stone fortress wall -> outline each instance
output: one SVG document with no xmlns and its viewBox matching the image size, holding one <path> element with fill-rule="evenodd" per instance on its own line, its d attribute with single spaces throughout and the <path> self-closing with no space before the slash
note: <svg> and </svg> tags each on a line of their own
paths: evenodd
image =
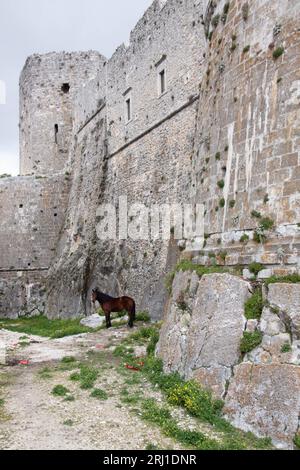
<svg viewBox="0 0 300 470">
<path fill-rule="evenodd" d="M 97 52 L 35 55 L 27 59 L 20 81 L 20 128 L 21 174 L 40 176 L 59 174 L 63 182 L 71 175 L 70 200 L 61 210 L 68 214 L 62 222 L 64 228 L 51 271 L 58 282 L 75 249 L 78 257 L 81 249 L 80 262 L 86 272 L 113 294 L 128 292 L 137 297 L 140 308 L 155 308 L 154 317 L 160 317 L 166 294 L 161 281 L 179 253 L 175 243 L 156 242 L 134 243 L 130 242 L 103 243 L 97 239 L 95 210 L 99 203 L 116 203 L 119 196 L 127 196 L 129 202 L 156 203 L 191 200 L 205 204 L 206 246 L 202 252 L 192 254 L 197 262 L 203 264 L 210 262 L 214 252 L 216 262 L 224 263 L 218 256 L 221 250 L 226 254 L 225 265 L 248 264 L 254 260 L 262 262 L 276 273 L 298 269 L 299 262 L 298 117 L 298 55 L 297 2 L 273 2 L 262 0 L 253 3 L 238 1 L 222 1 L 157 0 L 153 2 L 132 32 L 128 46 L 121 45 L 109 61 Z M 73 293 L 67 299 L 50 282 L 49 289 L 58 300 L 48 304 L 59 314 L 71 314 Z M 252 241 L 260 221 L 251 215 L 253 210 L 274 222 L 274 230 L 268 230 L 265 244 Z M 82 282 L 69 282 L 77 290 L 76 315 L 89 310 L 86 294 L 82 294 Z M 282 47 L 285 52 L 275 60 L 273 52 Z M 165 91 L 161 94 L 161 74 L 164 70 Z M 130 100 L 130 120 L 128 116 L 127 101 Z M 34 259 L 34 253 L 29 251 L 28 256 Z M 93 281 L 86 281 L 90 290 Z"/>
<path fill-rule="evenodd" d="M 275 270 L 282 265 L 288 266 L 290 271 L 299 267 L 300 230 L 298 225 L 300 220 L 299 125 L 299 72 L 300 68 L 299 45 L 299 1 L 276 2 L 264 0 L 252 2 L 232 1 L 226 14 L 226 1 L 210 2 L 204 21 L 208 38 L 206 70 L 201 83 L 200 100 L 202 112 L 198 117 L 192 175 L 195 200 L 204 202 L 206 210 L 206 233 L 211 235 L 204 251 L 198 259 L 201 264 L 207 262 L 207 252 L 218 252 L 220 248 L 227 251 L 226 264 L 247 264 L 254 260 L 262 263 Z M 266 243 L 262 244 L 252 241 L 260 221 L 253 214 L 253 210 L 274 222 L 274 229 L 268 232 Z M 282 55 L 275 59 L 274 55 L 283 51 Z"/>
<path fill-rule="evenodd" d="M 262 263 L 266 269 L 259 273 L 259 278 L 299 271 L 300 228 L 299 210 L 299 85 L 300 81 L 299 28 L 300 4 L 295 0 L 229 0 L 155 0 L 131 33 L 129 44 L 120 46 L 109 60 L 95 52 L 48 54 L 29 58 L 21 75 L 20 140 L 22 177 L 0 179 L 1 242 L 0 265 L 0 315 L 6 317 L 44 313 L 50 318 L 77 317 L 90 314 L 90 291 L 96 285 L 111 295 L 131 295 L 136 299 L 138 310 L 148 310 L 153 319 L 165 319 L 158 348 L 166 371 L 176 370 L 188 378 L 194 378 L 224 399 L 228 418 L 241 428 L 272 437 L 276 446 L 292 448 L 293 435 L 299 431 L 299 284 L 276 284 L 263 286 L 264 308 L 260 319 L 245 319 L 244 304 L 258 284 L 227 274 L 214 274 L 198 278 L 195 273 L 179 272 L 175 277 L 170 299 L 163 281 L 181 256 L 201 265 L 215 264 L 247 267 L 253 260 Z M 138 241 L 128 240 L 102 241 L 97 234 L 97 209 L 101 203 L 118 205 L 119 196 L 127 196 L 129 203 L 159 204 L 169 202 L 196 202 L 205 204 L 205 246 L 200 252 L 184 241 Z M 242 334 L 261 333 L 262 342 L 253 352 L 242 356 L 239 348 Z"/>
<path fill-rule="evenodd" d="M 140 242 L 120 240 L 105 243 L 96 237 L 96 208 L 99 203 L 111 203 L 118 206 L 119 196 L 127 196 L 129 206 L 132 202 L 151 204 L 186 201 L 190 190 L 190 174 L 198 96 L 198 84 L 200 80 L 204 61 L 205 39 L 201 23 L 202 2 L 196 2 L 172 0 L 168 2 L 154 2 L 131 33 L 129 46 L 121 45 L 106 65 L 104 71 L 87 85 L 78 97 L 74 144 L 72 152 L 74 177 L 67 220 L 59 253 L 50 273 L 48 288 L 47 315 L 58 315 L 69 316 L 90 311 L 90 289 L 96 285 L 113 295 L 122 295 L 126 293 L 136 298 L 139 309 L 150 310 L 153 318 L 161 318 L 167 295 L 163 280 L 177 259 L 178 249 L 175 243 L 158 241 Z M 163 69 L 166 74 L 166 89 L 164 93 L 160 92 L 159 74 Z M 127 119 L 126 102 L 131 99 L 131 119 Z M 65 280 L 72 288 L 66 293 Z M 90 111 L 85 116 L 83 109 Z"/>
</svg>

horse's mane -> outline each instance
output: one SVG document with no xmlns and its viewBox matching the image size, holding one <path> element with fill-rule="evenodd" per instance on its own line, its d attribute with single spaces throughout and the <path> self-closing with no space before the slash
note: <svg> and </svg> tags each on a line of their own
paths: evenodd
<svg viewBox="0 0 300 470">
<path fill-rule="evenodd" d="M 95 291 L 97 295 L 97 300 L 101 302 L 104 302 L 114 300 L 114 298 L 108 295 L 101 292 L 100 291 L 97 287 L 95 290 Z"/>
</svg>

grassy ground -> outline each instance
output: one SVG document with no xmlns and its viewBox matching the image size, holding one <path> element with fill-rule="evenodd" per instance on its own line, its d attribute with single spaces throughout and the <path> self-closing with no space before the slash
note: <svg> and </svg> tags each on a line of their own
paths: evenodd
<svg viewBox="0 0 300 470">
<path fill-rule="evenodd" d="M 159 325 L 150 325 L 141 327 L 121 342 L 117 339 L 107 345 L 105 350 L 99 351 L 92 350 L 79 360 L 73 357 L 66 357 L 58 363 L 50 364 L 39 369 L 37 374 L 39 378 L 52 384 L 48 391 L 58 400 L 68 402 L 77 401 L 78 394 L 86 394 L 89 400 L 99 401 L 106 403 L 109 397 L 118 396 L 120 408 L 125 407 L 139 419 L 160 430 L 162 435 L 176 442 L 185 449 L 217 450 L 272 449 L 270 439 L 260 439 L 250 433 L 246 433 L 236 429 L 222 417 L 223 401 L 215 400 L 209 392 L 203 389 L 195 381 L 185 381 L 177 374 L 164 374 L 161 360 L 155 357 L 154 352 L 159 336 Z M 80 326 L 78 320 L 58 320 L 50 321 L 42 317 L 0 322 L 0 326 L 16 331 L 50 337 L 59 337 L 89 330 Z M 0 394 L 0 419 L 5 419 L 5 396 Z M 113 376 L 118 376 L 116 383 L 110 383 Z M 153 448 L 155 444 L 148 442 L 147 448 Z"/>
<path fill-rule="evenodd" d="M 81 319 L 69 319 L 61 320 L 63 319 L 50 320 L 43 316 L 37 316 L 30 318 L 21 318 L 14 320 L 5 319 L 0 321 L 0 327 L 12 331 L 22 333 L 47 337 L 54 339 L 79 334 L 98 331 L 106 327 L 104 326 L 97 329 L 91 329 L 80 324 Z M 143 312 L 137 314 L 137 322 L 149 321 L 149 315 Z M 125 316 L 124 322 L 119 322 L 117 326 L 122 326 L 128 322 Z M 26 340 L 23 346 L 27 345 Z"/>
<path fill-rule="evenodd" d="M 130 394 L 123 390 L 123 399 L 127 403 L 135 406 L 139 402 L 141 418 L 160 427 L 164 434 L 175 439 L 182 444 L 195 449 L 212 449 L 227 450 L 236 449 L 240 450 L 251 449 L 268 449 L 272 448 L 270 440 L 258 438 L 251 433 L 246 433 L 235 428 L 222 417 L 223 402 L 219 400 L 214 400 L 209 392 L 203 389 L 195 381 L 185 381 L 177 374 L 165 375 L 163 371 L 162 362 L 153 355 L 159 333 L 156 327 L 147 327 L 132 335 L 117 347 L 114 354 L 121 359 L 121 366 L 123 361 L 141 371 L 134 376 L 129 376 L 126 380 L 128 385 L 132 386 L 144 377 L 151 382 L 153 386 L 161 391 L 165 398 L 165 403 L 162 407 L 153 399 L 143 399 L 142 395 Z M 174 406 L 183 409 L 201 423 L 208 423 L 216 437 L 212 438 L 199 431 L 181 428 L 172 415 L 171 410 Z M 137 344 L 147 344 L 147 356 L 144 361 L 143 367 L 139 367 L 140 361 L 131 353 L 132 347 Z M 124 368 L 119 371 L 124 375 Z"/>
<path fill-rule="evenodd" d="M 91 399 L 106 400 L 111 393 L 119 393 L 120 406 L 129 407 L 130 411 L 149 424 L 159 428 L 163 435 L 174 440 L 187 449 L 209 450 L 214 449 L 219 450 L 272 449 L 270 439 L 259 439 L 251 433 L 246 433 L 235 428 L 222 417 L 223 401 L 215 400 L 209 392 L 203 389 L 195 381 L 185 381 L 177 374 L 164 375 L 161 361 L 154 356 L 154 351 L 159 335 L 159 330 L 157 326 L 145 326 L 128 337 L 120 344 L 115 347 L 100 352 L 90 351 L 87 358 L 81 362 L 71 358 L 66 358 L 57 366 L 55 370 L 71 370 L 68 381 L 78 384 L 79 389 L 89 391 Z M 110 369 L 117 370 L 121 381 L 111 389 L 105 386 L 105 380 L 101 380 L 101 388 L 97 385 L 97 381 L 105 376 Z M 52 391 L 55 395 L 60 396 L 65 400 L 74 399 L 65 384 L 56 386 Z M 147 346 L 147 355 L 143 357 L 136 357 L 136 349 Z M 46 379 L 54 372 L 47 369 L 39 373 Z M 158 393 L 163 398 L 158 400 Z M 149 443 L 149 448 L 153 445 Z"/>
</svg>

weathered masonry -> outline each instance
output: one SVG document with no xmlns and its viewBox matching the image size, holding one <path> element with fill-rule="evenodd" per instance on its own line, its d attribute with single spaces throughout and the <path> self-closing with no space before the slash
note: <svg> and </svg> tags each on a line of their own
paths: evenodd
<svg viewBox="0 0 300 470">
<path fill-rule="evenodd" d="M 128 47 L 122 44 L 109 60 L 97 52 L 36 54 L 28 59 L 20 78 L 20 131 L 21 177 L 1 180 L 1 240 L 3 248 L 0 257 L 1 281 L 1 315 L 12 316 L 32 311 L 32 285 L 41 287 L 42 299 L 36 298 L 37 306 L 50 317 L 82 315 L 89 312 L 89 291 L 96 283 L 113 295 L 127 293 L 137 298 L 138 308 L 149 310 L 154 318 L 161 318 L 167 296 L 163 280 L 180 254 L 176 241 L 100 241 L 96 235 L 97 208 L 100 203 L 118 203 L 119 196 L 127 196 L 128 203 L 137 202 L 147 204 L 194 201 L 205 204 L 205 247 L 196 253 L 188 243 L 185 253 L 201 264 L 211 263 L 246 266 L 253 261 L 259 261 L 272 273 L 298 272 L 299 267 L 300 229 L 299 186 L 299 2 L 258 0 L 251 2 L 239 0 L 223 1 L 155 0 L 132 31 Z M 17 296 L 11 296 L 11 289 L 17 289 Z M 10 300 L 19 297 L 16 305 Z"/>
</svg>

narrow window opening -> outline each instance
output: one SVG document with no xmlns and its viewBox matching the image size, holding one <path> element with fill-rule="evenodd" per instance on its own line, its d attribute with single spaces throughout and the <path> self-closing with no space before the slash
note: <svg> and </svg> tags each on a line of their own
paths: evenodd
<svg viewBox="0 0 300 470">
<path fill-rule="evenodd" d="M 131 119 L 131 100 L 130 98 L 126 100 L 126 107 L 127 119 L 128 123 Z"/>
<path fill-rule="evenodd" d="M 160 92 L 161 94 L 165 93 L 166 89 L 166 75 L 165 70 L 163 70 L 159 73 L 160 79 Z"/>
<path fill-rule="evenodd" d="M 69 83 L 64 83 L 61 88 L 62 92 L 67 94 L 69 92 L 70 88 L 70 87 Z"/>
<path fill-rule="evenodd" d="M 54 128 L 55 134 L 55 144 L 59 143 L 58 142 L 58 137 L 57 139 L 58 135 L 58 124 L 55 124 Z"/>
</svg>

